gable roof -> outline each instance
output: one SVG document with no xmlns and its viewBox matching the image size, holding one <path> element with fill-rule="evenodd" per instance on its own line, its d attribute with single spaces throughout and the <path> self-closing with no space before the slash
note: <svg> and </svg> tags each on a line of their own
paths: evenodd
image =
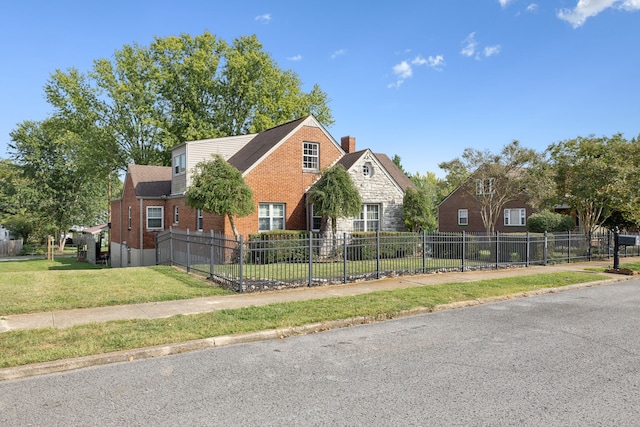
<svg viewBox="0 0 640 427">
<path fill-rule="evenodd" d="M 141 197 L 155 198 L 171 194 L 172 168 L 163 166 L 137 165 L 133 164 L 128 166 L 127 177 L 131 180 L 136 196 Z"/>
<path fill-rule="evenodd" d="M 295 132 L 301 127 L 305 125 L 319 127 L 336 146 L 341 150 L 343 149 L 324 128 L 312 115 L 309 115 L 258 133 L 250 142 L 245 145 L 230 158 L 228 159 L 228 163 L 235 167 L 244 174 L 248 172 L 259 163 L 282 143 L 287 139 L 287 137 Z"/>
<path fill-rule="evenodd" d="M 407 188 L 411 187 L 415 188 L 415 186 L 411 180 L 398 167 L 387 155 L 379 153 L 371 153 L 388 175 L 400 188 L 404 193 Z M 366 153 L 371 151 L 369 149 L 366 149 L 346 154 L 336 163 L 342 164 L 347 171 Z"/>
<path fill-rule="evenodd" d="M 410 187 L 415 188 L 415 185 L 406 175 L 386 154 L 380 153 L 374 153 L 375 156 L 382 165 L 391 176 L 402 189 L 404 192 Z"/>
</svg>

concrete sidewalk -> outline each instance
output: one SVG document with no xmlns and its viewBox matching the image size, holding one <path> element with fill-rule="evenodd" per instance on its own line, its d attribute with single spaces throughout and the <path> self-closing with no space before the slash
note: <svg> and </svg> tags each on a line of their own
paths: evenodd
<svg viewBox="0 0 640 427">
<path fill-rule="evenodd" d="M 590 267 L 611 267 L 612 260 L 516 268 L 463 272 L 433 273 L 422 275 L 404 276 L 347 284 L 264 292 L 200 298 L 172 301 L 135 304 L 84 309 L 62 310 L 49 312 L 4 316 L 0 317 L 0 332 L 49 327 L 62 328 L 85 323 L 129 319 L 143 319 L 164 318 L 180 314 L 184 315 L 208 312 L 221 309 L 229 309 L 252 306 L 260 306 L 274 303 L 356 295 L 377 291 L 445 283 L 462 282 L 567 271 L 583 271 Z M 628 280 L 634 277 L 617 274 L 604 274 L 608 277 L 608 281 Z M 624 262 L 632 262 L 637 259 L 626 258 Z"/>
</svg>

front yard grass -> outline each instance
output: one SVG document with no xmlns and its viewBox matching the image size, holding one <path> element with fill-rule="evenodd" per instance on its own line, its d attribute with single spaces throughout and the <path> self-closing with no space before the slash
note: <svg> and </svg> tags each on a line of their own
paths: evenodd
<svg viewBox="0 0 640 427">
<path fill-rule="evenodd" d="M 173 268 L 164 266 L 124 268 L 119 269 L 103 268 L 68 258 L 60 258 L 53 261 L 39 260 L 12 262 L 0 262 L 0 315 L 7 315 L 58 310 L 172 300 L 219 295 L 231 293 L 200 278 L 177 271 Z"/>
<path fill-rule="evenodd" d="M 307 301 L 280 303 L 263 306 L 221 310 L 203 314 L 189 315 L 180 315 L 162 319 L 128 320 L 86 324 L 62 329 L 48 328 L 0 333 L 0 368 L 4 368 L 35 363 L 180 342 L 225 335 L 299 326 L 317 322 L 345 319 L 361 316 L 371 316 L 377 318 L 392 318 L 402 311 L 420 307 L 431 308 L 441 304 L 478 299 L 540 289 L 603 280 L 605 276 L 583 272 L 561 272 L 563 273 L 540 274 L 501 279 L 435 285 L 376 292 L 358 296 L 338 297 Z M 133 269 L 117 269 L 131 273 Z M 108 294 L 109 287 L 105 287 L 104 292 Z"/>
</svg>

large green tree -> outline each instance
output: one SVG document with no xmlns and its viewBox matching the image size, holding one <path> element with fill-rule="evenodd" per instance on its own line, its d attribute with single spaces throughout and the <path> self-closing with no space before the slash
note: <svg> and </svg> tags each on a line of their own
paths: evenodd
<svg viewBox="0 0 640 427">
<path fill-rule="evenodd" d="M 324 170 L 319 180 L 312 186 L 308 192 L 309 201 L 313 204 L 314 215 L 327 216 L 331 221 L 333 239 L 335 240 L 337 229 L 337 218 L 344 217 L 354 217 L 360 214 L 362 206 L 362 199 L 352 179 L 342 164 L 336 164 Z"/>
<path fill-rule="evenodd" d="M 107 220 L 107 189 L 108 183 L 101 175 L 94 173 L 92 166 L 80 149 L 83 145 L 78 135 L 66 130 L 58 120 L 49 119 L 42 122 L 23 122 L 10 134 L 12 142 L 9 146 L 14 160 L 21 170 L 23 178 L 30 182 L 29 192 L 22 191 L 25 212 L 37 222 L 40 232 L 57 236 L 60 249 L 64 247 L 64 235 L 73 225 L 88 226 Z"/>
<path fill-rule="evenodd" d="M 192 182 L 186 193 L 186 202 L 188 206 L 210 213 L 225 216 L 229 219 L 235 238 L 239 239 L 239 235 L 235 223 L 235 217 L 243 217 L 252 213 L 255 208 L 251 189 L 246 183 L 240 171 L 229 164 L 221 156 L 217 155 L 211 160 L 200 162 L 196 165 L 192 178 Z"/>
<path fill-rule="evenodd" d="M 88 136 L 82 139 L 91 144 L 96 162 L 124 171 L 129 163 L 168 165 L 170 148 L 176 144 L 189 140 L 258 132 L 308 114 L 313 114 L 325 125 L 331 125 L 333 121 L 328 105 L 328 97 L 316 84 L 310 92 L 301 91 L 302 83 L 296 73 L 281 69 L 264 49 L 255 36 L 241 36 L 230 44 L 207 32 L 194 37 L 186 34 L 155 39 L 149 46 L 127 45 L 115 52 L 113 58 L 96 60 L 91 71 L 85 74 L 75 69 L 54 72 L 45 88 L 47 99 L 55 108 L 54 115 L 64 118 L 71 131 Z"/>
<path fill-rule="evenodd" d="M 489 234 L 494 232 L 497 221 L 502 218 L 502 209 L 510 202 L 527 195 L 526 189 L 535 184 L 530 166 L 534 164 L 540 157 L 539 153 L 521 146 L 519 142 L 514 140 L 509 144 L 505 145 L 499 153 L 493 153 L 487 150 L 483 151 L 471 148 L 465 149 L 462 156 L 449 162 L 441 163 L 440 167 L 448 172 L 448 176 L 453 176 L 457 180 L 465 179 L 460 185 L 469 196 L 477 201 L 485 230 Z"/>
<path fill-rule="evenodd" d="M 437 228 L 437 219 L 438 203 L 446 196 L 442 193 L 443 185 L 443 180 L 439 179 L 431 172 L 427 172 L 424 176 L 417 172 L 409 177 L 415 186 L 406 190 L 403 202 L 403 209 L 405 225 L 412 231 L 435 231 Z"/>
<path fill-rule="evenodd" d="M 640 167 L 640 151 L 636 142 L 629 143 L 619 133 L 611 137 L 579 137 L 550 145 L 548 149 L 550 166 L 556 187 L 557 203 L 566 204 L 576 212 L 582 233 L 592 232 L 605 223 L 612 213 L 616 211 L 627 213 L 633 217 L 639 204 L 639 184 L 638 167 Z"/>
</svg>

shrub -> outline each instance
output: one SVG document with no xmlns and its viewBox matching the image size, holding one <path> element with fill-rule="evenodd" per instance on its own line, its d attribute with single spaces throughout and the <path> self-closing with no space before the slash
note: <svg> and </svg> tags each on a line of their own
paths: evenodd
<svg viewBox="0 0 640 427">
<path fill-rule="evenodd" d="M 569 216 L 547 211 L 535 214 L 534 214 L 529 217 L 527 221 L 527 231 L 538 233 L 549 232 L 565 232 L 574 230 L 575 226 L 574 220 Z"/>
<path fill-rule="evenodd" d="M 381 259 L 398 258 L 415 255 L 416 249 L 415 233 L 386 232 L 380 232 L 380 253 L 379 255 Z M 347 248 L 347 259 L 352 260 L 367 260 L 376 259 L 377 254 L 376 241 L 376 232 L 355 232 L 351 234 L 351 238 Z"/>
<path fill-rule="evenodd" d="M 306 242 L 308 235 L 308 231 L 277 230 L 266 232 L 253 234 L 249 235 L 248 249 L 248 262 L 259 264 L 264 264 L 282 262 L 299 262 L 308 260 L 309 252 Z"/>
</svg>

